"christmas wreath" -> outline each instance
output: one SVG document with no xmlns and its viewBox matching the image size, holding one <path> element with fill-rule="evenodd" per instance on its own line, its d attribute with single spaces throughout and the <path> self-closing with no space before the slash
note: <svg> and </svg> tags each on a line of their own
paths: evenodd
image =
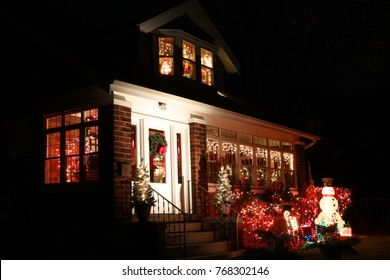
<svg viewBox="0 0 390 280">
<path fill-rule="evenodd" d="M 162 156 L 166 154 L 168 143 L 163 133 L 159 132 L 155 132 L 155 133 L 149 136 L 149 140 L 150 154 L 153 155 Z"/>
</svg>

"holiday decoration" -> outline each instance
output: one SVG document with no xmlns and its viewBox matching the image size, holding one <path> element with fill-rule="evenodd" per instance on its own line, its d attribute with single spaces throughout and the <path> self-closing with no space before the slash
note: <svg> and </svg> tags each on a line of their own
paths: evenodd
<svg viewBox="0 0 390 280">
<path fill-rule="evenodd" d="M 150 149 L 149 150 L 151 155 L 153 155 L 159 157 L 159 158 L 165 155 L 167 150 L 168 143 L 163 133 L 161 132 L 155 132 L 155 133 L 149 136 L 149 145 Z"/>
<path fill-rule="evenodd" d="M 333 187 L 324 186 L 322 190 L 322 197 L 320 201 L 320 207 L 322 211 L 315 220 L 315 224 L 327 227 L 334 224 L 337 224 L 337 230 L 340 231 L 343 227 L 343 221 L 341 216 L 338 210 L 338 201 L 334 196 L 335 192 Z"/>
<path fill-rule="evenodd" d="M 154 205 L 155 201 L 153 194 L 153 190 L 150 186 L 149 176 L 149 172 L 147 168 L 144 164 L 142 160 L 141 163 L 137 169 L 133 187 L 133 194 L 132 198 L 133 202 L 133 205 L 139 203 L 144 203 L 152 205 Z"/>
<path fill-rule="evenodd" d="M 225 168 L 221 166 L 220 172 L 219 170 L 218 178 L 215 195 L 214 195 L 213 199 L 213 203 L 217 205 L 224 204 L 228 203 L 229 204 L 233 203 L 233 198 L 231 189 L 232 189 L 229 178 L 228 179 L 228 174 Z"/>
<path fill-rule="evenodd" d="M 263 242 L 262 242 L 260 233 L 270 231 L 274 224 L 274 217 L 275 216 L 271 215 L 272 209 L 271 205 L 269 203 L 262 201 L 256 197 L 251 198 L 246 205 L 242 207 L 240 214 L 242 218 L 243 222 L 243 243 L 244 247 L 248 248 L 261 247 Z"/>
</svg>

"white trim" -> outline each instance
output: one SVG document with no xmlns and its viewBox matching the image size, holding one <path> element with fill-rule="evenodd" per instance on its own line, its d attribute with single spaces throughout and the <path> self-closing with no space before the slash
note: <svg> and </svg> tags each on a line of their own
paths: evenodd
<svg viewBox="0 0 390 280">
<path fill-rule="evenodd" d="M 268 138 L 295 143 L 302 137 L 308 139 L 313 142 L 316 142 L 322 138 L 315 135 L 304 132 L 280 125 L 224 109 L 188 99 L 148 88 L 115 80 L 110 86 L 114 96 L 114 104 L 124 104 L 124 106 L 131 106 L 133 114 L 135 113 L 157 117 L 172 121 L 184 123 L 189 123 L 189 121 L 193 121 L 201 123 L 225 128 L 239 132 L 252 134 Z M 158 102 L 163 102 L 167 104 L 167 110 L 158 110 Z M 200 116 L 204 120 L 193 117 Z M 260 130 L 262 134 L 258 135 Z"/>
</svg>

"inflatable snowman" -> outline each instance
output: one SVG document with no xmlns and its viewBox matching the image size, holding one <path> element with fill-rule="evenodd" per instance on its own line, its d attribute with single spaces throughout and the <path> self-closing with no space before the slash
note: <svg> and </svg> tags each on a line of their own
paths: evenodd
<svg viewBox="0 0 390 280">
<path fill-rule="evenodd" d="M 335 192 L 333 187 L 328 186 L 324 186 L 322 190 L 322 197 L 320 201 L 320 205 L 321 211 L 318 216 L 314 221 L 316 225 L 326 226 L 327 227 L 331 225 L 337 224 L 337 229 L 339 233 L 343 227 L 343 221 L 338 211 L 338 201 L 334 196 Z"/>
</svg>

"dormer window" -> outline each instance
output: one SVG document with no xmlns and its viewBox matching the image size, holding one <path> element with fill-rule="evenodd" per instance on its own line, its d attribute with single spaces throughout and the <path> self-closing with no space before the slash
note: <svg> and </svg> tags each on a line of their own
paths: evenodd
<svg viewBox="0 0 390 280">
<path fill-rule="evenodd" d="M 160 74 L 165 75 L 174 75 L 174 49 L 173 38 L 159 38 L 159 64 Z"/>
<path fill-rule="evenodd" d="M 183 76 L 194 80 L 196 79 L 196 63 L 195 65 L 196 59 L 196 54 L 195 45 L 183 40 L 182 42 L 182 46 L 183 66 Z"/>
<path fill-rule="evenodd" d="M 203 48 L 201 48 L 201 82 L 210 86 L 212 86 L 214 83 L 213 61 L 213 53 Z"/>
<path fill-rule="evenodd" d="M 214 86 L 215 52 L 215 46 L 191 35 L 177 30 L 161 30 L 159 31 L 167 37 L 157 36 L 158 48 L 159 75 L 172 76 L 187 78 L 209 86 Z"/>
</svg>

